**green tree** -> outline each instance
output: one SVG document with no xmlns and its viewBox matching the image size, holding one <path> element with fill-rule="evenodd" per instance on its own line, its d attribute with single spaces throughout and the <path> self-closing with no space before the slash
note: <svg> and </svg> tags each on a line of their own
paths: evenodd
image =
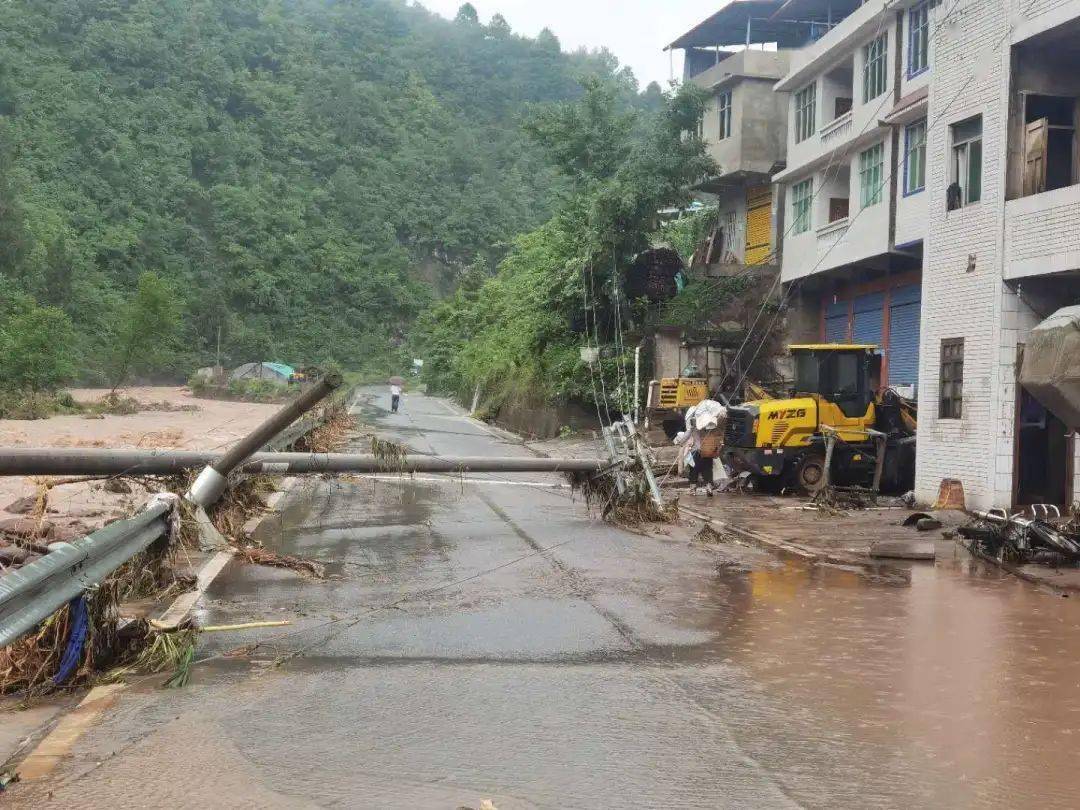
<svg viewBox="0 0 1080 810">
<path fill-rule="evenodd" d="M 458 23 L 478 25 L 479 20 L 479 16 L 477 11 L 473 4 L 467 2 L 460 6 L 455 19 Z"/>
<path fill-rule="evenodd" d="M 29 305 L 8 319 L 0 331 L 0 386 L 11 391 L 34 394 L 53 392 L 73 376 L 74 368 L 72 349 L 74 342 L 74 330 L 69 317 L 59 308 Z"/>
<path fill-rule="evenodd" d="M 121 309 L 108 363 L 109 380 L 113 395 L 133 374 L 150 372 L 159 369 L 173 356 L 181 324 L 181 311 L 174 288 L 154 273 L 147 271 L 139 277 L 137 289 L 133 299 Z"/>
<path fill-rule="evenodd" d="M 489 33 L 493 36 L 499 38 L 507 38 L 512 36 L 512 30 L 510 25 L 503 15 L 496 13 L 491 18 L 487 27 Z"/>
<path fill-rule="evenodd" d="M 627 159 L 632 147 L 637 113 L 626 104 L 629 87 L 614 78 L 586 77 L 582 82 L 585 94 L 582 100 L 551 105 L 537 109 L 525 126 L 526 130 L 545 150 L 561 171 L 579 184 L 610 178 Z"/>
<path fill-rule="evenodd" d="M 548 223 L 518 239 L 494 276 L 475 288 L 475 275 L 452 297 L 419 320 L 415 344 L 425 360 L 424 374 L 431 388 L 467 396 L 478 384 L 485 393 L 487 407 L 497 408 L 513 397 L 582 401 L 607 406 L 602 390 L 615 391 L 626 378 L 627 357 L 619 356 L 601 361 L 602 386 L 579 360 L 579 346 L 597 340 L 611 342 L 620 328 L 615 303 L 628 304 L 620 298 L 622 273 L 639 251 L 648 246 L 657 226 L 658 209 L 687 201 L 689 183 L 713 168 L 700 139 L 683 133 L 696 131 L 705 104 L 701 92 L 687 85 L 665 96 L 660 112 L 651 115 L 636 113 L 629 105 L 627 78 L 606 80 L 585 80 L 583 99 L 539 110 L 528 128 L 572 183 L 574 191 Z"/>
</svg>

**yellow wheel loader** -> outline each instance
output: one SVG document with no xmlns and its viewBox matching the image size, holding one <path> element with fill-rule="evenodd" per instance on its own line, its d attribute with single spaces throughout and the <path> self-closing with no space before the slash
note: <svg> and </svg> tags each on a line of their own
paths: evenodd
<svg viewBox="0 0 1080 810">
<path fill-rule="evenodd" d="M 913 486 L 917 421 L 914 403 L 903 399 L 892 388 L 880 392 L 881 358 L 877 346 L 840 344 L 791 345 L 796 373 L 791 399 L 762 398 L 729 408 L 725 438 L 724 461 L 737 473 L 749 471 L 760 488 L 767 490 L 795 489 L 814 494 L 826 484 L 869 486 L 877 481 L 883 491 L 904 492 Z M 832 458 L 826 475 L 826 457 Z"/>
</svg>

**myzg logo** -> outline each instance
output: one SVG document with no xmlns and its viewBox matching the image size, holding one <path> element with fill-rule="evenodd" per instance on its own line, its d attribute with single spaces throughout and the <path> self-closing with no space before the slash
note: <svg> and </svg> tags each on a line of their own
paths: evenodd
<svg viewBox="0 0 1080 810">
<path fill-rule="evenodd" d="M 776 421 L 782 419 L 801 419 L 807 417 L 807 409 L 803 408 L 799 409 L 780 410 L 770 413 L 767 417 L 769 421 Z"/>
</svg>

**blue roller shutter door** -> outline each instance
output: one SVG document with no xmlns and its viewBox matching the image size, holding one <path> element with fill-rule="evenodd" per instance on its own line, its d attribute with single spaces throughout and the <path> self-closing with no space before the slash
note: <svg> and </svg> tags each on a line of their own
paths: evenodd
<svg viewBox="0 0 1080 810">
<path fill-rule="evenodd" d="M 857 297 L 854 302 L 854 319 L 853 342 L 859 344 L 871 344 L 883 347 L 884 321 L 884 307 L 885 297 L 883 292 Z"/>
<path fill-rule="evenodd" d="M 889 382 L 890 386 L 918 384 L 918 375 L 921 314 L 921 285 L 916 284 L 892 290 L 890 301 L 889 358 L 888 356 Z"/>
<path fill-rule="evenodd" d="M 848 343 L 849 311 L 849 302 L 844 301 L 827 305 L 825 319 L 825 343 Z"/>
</svg>

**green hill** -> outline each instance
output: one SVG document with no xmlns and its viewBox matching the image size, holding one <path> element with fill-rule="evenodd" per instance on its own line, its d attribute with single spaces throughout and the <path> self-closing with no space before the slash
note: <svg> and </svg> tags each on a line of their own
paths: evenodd
<svg viewBox="0 0 1080 810">
<path fill-rule="evenodd" d="M 487 26 L 464 18 L 455 23 L 391 0 L 8 0 L 0 17 L 0 323 L 18 293 L 64 310 L 74 322 L 79 365 L 91 380 L 142 273 L 153 270 L 172 285 L 183 311 L 183 341 L 160 370 L 179 374 L 213 359 L 219 334 L 227 362 L 261 359 L 316 362 L 331 358 L 352 367 L 385 358 L 432 296 L 454 288 L 462 269 L 478 260 L 492 267 L 513 237 L 549 219 L 566 184 L 539 146 L 522 132 L 521 118 L 531 104 L 577 98 L 581 75 L 613 73 L 618 67 L 609 55 L 564 54 L 552 34 L 519 38 L 498 18 Z"/>
</svg>

